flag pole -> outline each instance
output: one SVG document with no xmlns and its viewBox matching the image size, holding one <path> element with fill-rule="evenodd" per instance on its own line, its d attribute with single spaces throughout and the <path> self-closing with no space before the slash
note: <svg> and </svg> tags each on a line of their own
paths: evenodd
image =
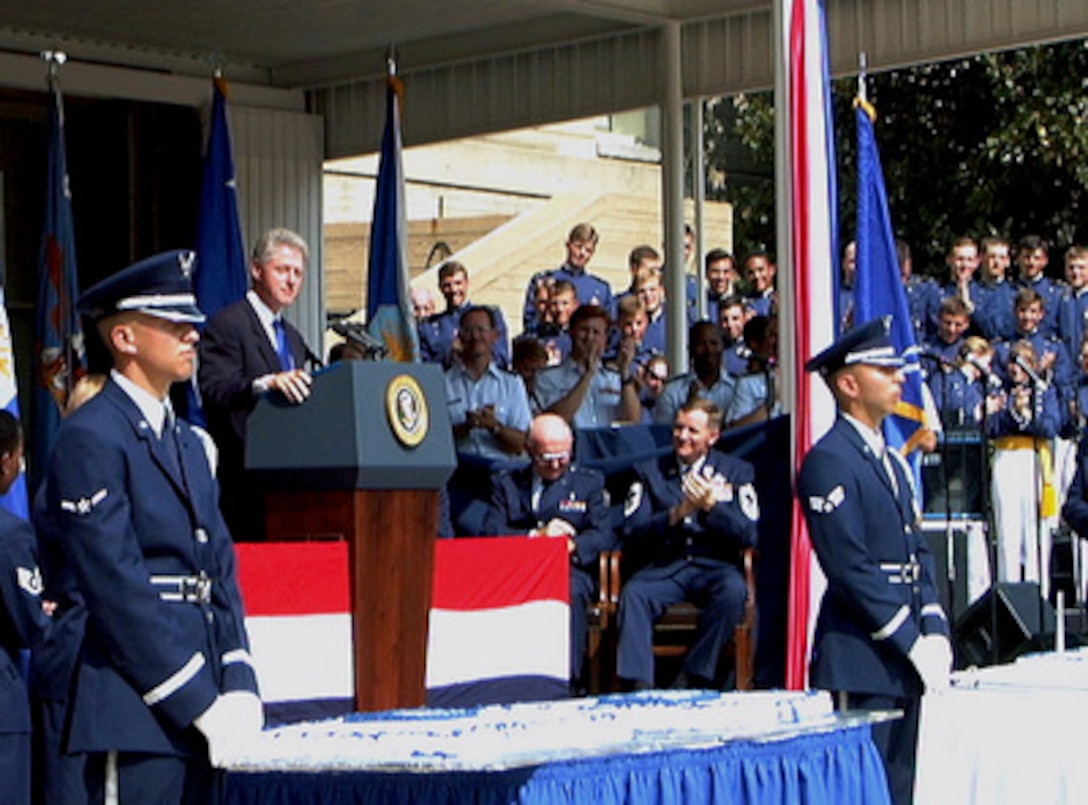
<svg viewBox="0 0 1088 805">
<path fill-rule="evenodd" d="M 858 58 L 859 71 L 857 81 L 857 97 L 864 103 L 868 104 L 867 93 L 867 55 L 866 51 L 859 51 Z"/>
</svg>

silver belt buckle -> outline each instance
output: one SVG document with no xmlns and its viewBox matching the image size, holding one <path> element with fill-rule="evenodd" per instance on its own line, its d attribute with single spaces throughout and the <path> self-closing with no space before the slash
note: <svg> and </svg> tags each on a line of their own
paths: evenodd
<svg viewBox="0 0 1088 805">
<path fill-rule="evenodd" d="M 192 602 L 208 605 L 211 600 L 211 591 L 212 581 L 202 570 L 198 577 L 187 579 L 188 588 L 185 592 L 186 599 Z"/>
</svg>

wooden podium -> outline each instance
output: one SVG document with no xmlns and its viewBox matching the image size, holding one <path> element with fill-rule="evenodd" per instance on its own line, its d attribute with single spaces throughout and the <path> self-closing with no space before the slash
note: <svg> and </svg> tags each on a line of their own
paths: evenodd
<svg viewBox="0 0 1088 805">
<path fill-rule="evenodd" d="M 299 407 L 271 397 L 260 402 L 248 421 L 246 468 L 259 474 L 266 488 L 266 531 L 268 540 L 346 539 L 350 545 L 356 710 L 365 711 L 418 707 L 425 705 L 425 662 L 440 488 L 453 472 L 456 462 L 441 373 L 437 366 L 401 363 L 345 361 L 315 376 L 312 397 Z M 322 658 L 300 658 L 300 662 L 320 662 Z"/>
</svg>

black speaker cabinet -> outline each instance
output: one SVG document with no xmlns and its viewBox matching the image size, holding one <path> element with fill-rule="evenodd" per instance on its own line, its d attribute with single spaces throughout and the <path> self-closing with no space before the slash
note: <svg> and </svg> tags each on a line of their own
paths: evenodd
<svg viewBox="0 0 1088 805">
<path fill-rule="evenodd" d="M 1050 604 L 1041 598 L 1038 584 L 1031 582 L 1001 583 L 993 586 L 980 598 L 955 622 L 954 637 L 956 668 L 960 669 L 972 666 L 994 665 L 996 645 L 996 659 L 998 663 L 1008 662 L 1024 652 L 1045 648 L 1048 635 L 1052 641 L 1055 628 L 1055 613 Z M 996 633 L 993 627 L 993 606 L 996 606 Z"/>
</svg>

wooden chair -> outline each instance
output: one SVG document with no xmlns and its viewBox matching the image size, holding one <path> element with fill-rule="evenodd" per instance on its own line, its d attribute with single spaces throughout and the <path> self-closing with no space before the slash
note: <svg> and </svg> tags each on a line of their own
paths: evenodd
<svg viewBox="0 0 1088 805">
<path fill-rule="evenodd" d="M 602 552 L 598 560 L 599 588 L 598 598 L 590 606 L 587 619 L 588 633 L 585 659 L 588 671 L 587 686 L 589 694 L 598 694 L 602 692 L 602 682 L 612 679 L 614 672 L 614 653 L 609 651 L 614 642 L 609 639 L 613 626 L 615 609 L 612 603 L 610 586 L 611 580 L 611 552 Z"/>
<path fill-rule="evenodd" d="M 757 609 L 755 577 L 755 548 L 745 548 L 740 555 L 747 590 L 742 620 L 734 627 L 733 640 L 728 643 L 725 650 L 733 655 L 736 691 L 753 689 L 755 634 Z M 687 653 L 701 610 L 689 601 L 671 605 L 655 625 L 653 652 L 655 657 L 679 658 Z M 616 549 L 607 556 L 608 576 L 608 615 L 613 634 L 611 645 L 614 670 L 615 636 L 614 617 L 618 607 L 622 584 L 621 566 L 622 552 Z M 613 670 L 612 688 L 617 688 L 618 682 Z"/>
</svg>

